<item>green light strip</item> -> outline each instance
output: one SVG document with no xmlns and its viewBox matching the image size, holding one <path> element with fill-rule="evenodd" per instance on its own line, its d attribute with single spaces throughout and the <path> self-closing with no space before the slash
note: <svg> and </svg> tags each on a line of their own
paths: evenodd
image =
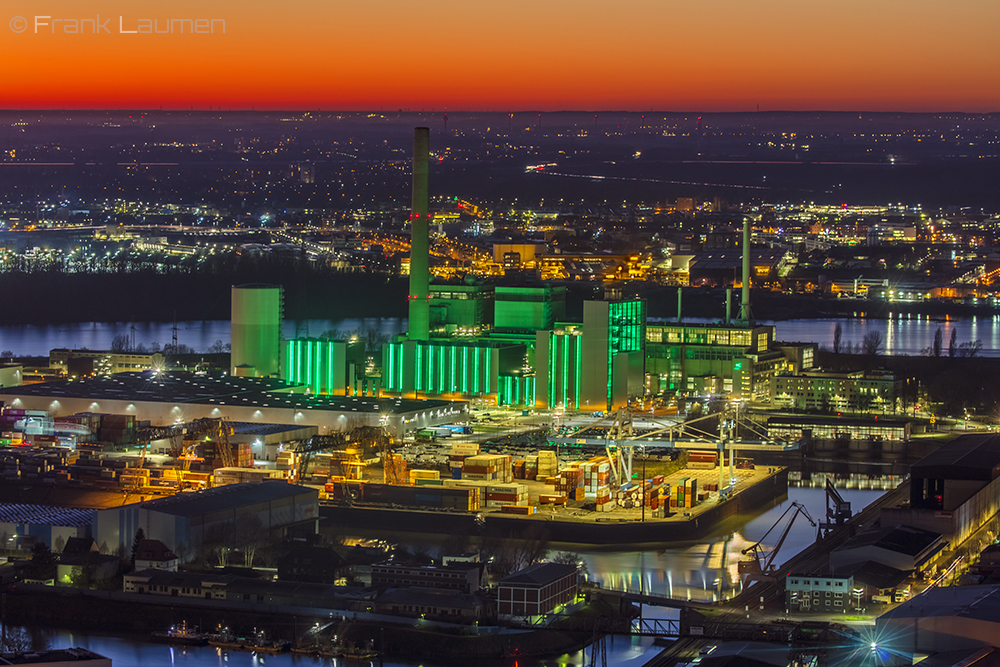
<svg viewBox="0 0 1000 667">
<path fill-rule="evenodd" d="M 463 394 L 467 393 L 469 384 L 468 379 L 468 347 L 463 346 L 462 351 L 462 360 L 461 383 L 461 390 Z"/>
<path fill-rule="evenodd" d="M 314 343 L 316 350 L 315 370 L 314 381 L 314 391 L 313 389 L 314 396 L 320 394 L 322 373 L 321 372 L 322 359 L 321 348 L 322 342 L 317 339 Z"/>
<path fill-rule="evenodd" d="M 457 350 L 455 346 L 451 346 L 450 351 L 451 362 L 448 367 L 449 371 L 449 382 L 448 391 L 449 393 L 457 391 L 456 375 L 457 357 Z"/>
<path fill-rule="evenodd" d="M 397 361 L 397 382 L 396 386 L 399 392 L 403 390 L 404 364 L 404 358 L 405 354 L 402 342 L 397 347 L 398 360 Z"/>
<path fill-rule="evenodd" d="M 491 367 L 493 364 L 493 350 L 486 348 L 486 354 L 483 355 L 485 363 L 482 365 L 486 366 L 486 372 L 483 379 L 485 387 L 486 393 L 490 393 L 491 380 L 493 379 L 493 370 Z"/>
<path fill-rule="evenodd" d="M 574 344 L 575 364 L 576 368 L 575 375 L 575 409 L 580 409 L 581 399 L 581 383 L 582 363 L 581 336 L 574 336 Z"/>
<path fill-rule="evenodd" d="M 327 370 L 326 379 L 327 393 L 332 395 L 334 391 L 334 343 L 328 340 L 326 344 L 327 348 Z"/>
<path fill-rule="evenodd" d="M 568 335 L 563 335 L 563 373 L 562 392 L 562 402 L 565 408 L 569 406 L 568 395 L 570 378 L 569 373 L 569 343 L 570 343 Z"/>
<path fill-rule="evenodd" d="M 548 406 L 550 410 L 555 407 L 557 402 L 556 397 L 556 352 L 559 348 L 559 340 L 556 336 L 555 332 L 549 333 L 549 385 Z"/>
<path fill-rule="evenodd" d="M 480 348 L 474 348 L 474 361 L 473 392 L 478 395 L 480 392 Z"/>
<path fill-rule="evenodd" d="M 415 381 L 415 390 L 420 392 L 423 388 L 423 369 L 422 365 L 423 361 L 423 347 L 418 343 L 416 346 Z"/>
</svg>

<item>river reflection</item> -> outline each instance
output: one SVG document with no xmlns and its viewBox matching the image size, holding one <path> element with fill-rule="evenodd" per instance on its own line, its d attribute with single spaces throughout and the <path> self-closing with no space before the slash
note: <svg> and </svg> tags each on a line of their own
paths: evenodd
<svg viewBox="0 0 1000 667">
<path fill-rule="evenodd" d="M 789 488 L 787 497 L 751 517 L 734 517 L 721 524 L 718 531 L 703 540 L 688 544 L 667 544 L 638 551 L 581 551 L 581 558 L 587 566 L 589 578 L 607 588 L 681 599 L 712 601 L 733 597 L 742 590 L 737 562 L 745 558 L 740 551 L 759 541 L 792 502 L 802 503 L 816 522 L 825 516 L 825 490 L 817 488 Z M 776 563 L 782 563 L 815 541 L 818 531 L 800 516 L 794 523 L 776 559 Z M 885 493 L 880 490 L 843 489 L 841 493 L 856 513 Z M 784 523 L 769 534 L 764 546 L 773 547 L 780 537 Z"/>
<path fill-rule="evenodd" d="M 825 516 L 825 492 L 823 488 L 790 488 L 786 496 L 748 516 L 731 517 L 720 523 L 716 530 L 704 539 L 683 543 L 644 544 L 639 550 L 625 545 L 601 548 L 555 543 L 550 546 L 550 553 L 568 551 L 577 554 L 586 567 L 588 579 L 606 588 L 685 600 L 711 601 L 733 597 L 743 589 L 737 565 L 744 557 L 741 551 L 760 540 L 794 501 L 803 504 L 817 523 Z M 388 533 L 353 529 L 355 538 L 388 540 L 434 556 L 440 556 L 442 537 L 411 533 Z M 775 562 L 779 565 L 815 541 L 818 530 L 800 516 L 793 524 Z M 844 489 L 838 486 L 844 499 L 852 503 L 852 510 L 856 513 L 881 496 L 885 491 L 872 489 Z M 785 523 L 767 535 L 764 545 L 769 549 L 777 543 Z"/>
<path fill-rule="evenodd" d="M 443 667 L 432 660 L 415 661 L 341 660 L 291 654 L 263 655 L 208 647 L 182 647 L 108 635 L 30 628 L 29 633 L 49 648 L 81 647 L 112 659 L 113 667 L 173 667 L 180 665 L 188 667 L 304 667 L 325 665 L 331 667 Z M 659 651 L 650 638 L 615 637 L 607 640 L 607 664 L 626 667 L 640 667 Z M 578 651 L 573 653 L 546 659 L 526 659 L 485 662 L 484 665 L 495 665 L 499 667 L 581 667 L 589 662 L 589 651 Z"/>
<path fill-rule="evenodd" d="M 946 345 L 955 329 L 958 344 L 981 339 L 983 346 L 980 356 L 1000 356 L 1000 316 L 950 319 L 900 315 L 887 319 L 846 318 L 810 319 L 764 322 L 776 326 L 776 339 L 781 341 L 814 342 L 826 348 L 831 348 L 837 323 L 842 324 L 842 342 L 859 345 L 867 333 L 874 330 L 882 334 L 885 354 L 919 355 L 923 349 L 932 347 L 936 331 L 940 327 Z M 164 322 L 120 323 L 91 322 L 53 325 L 0 325 L 0 349 L 9 350 L 20 356 L 45 356 L 53 348 L 71 348 L 108 349 L 116 335 L 130 335 L 134 326 L 136 343 L 148 346 L 157 343 L 161 346 L 172 340 L 173 324 Z M 407 330 L 406 318 L 354 318 L 356 319 L 284 321 L 282 333 L 286 339 L 309 336 L 317 337 L 331 331 L 348 332 L 372 329 L 390 336 Z M 205 352 L 217 341 L 230 342 L 230 322 L 226 320 L 177 322 L 178 342 L 200 352 Z M 708 322 L 713 320 L 692 317 L 688 322 Z"/>
</svg>

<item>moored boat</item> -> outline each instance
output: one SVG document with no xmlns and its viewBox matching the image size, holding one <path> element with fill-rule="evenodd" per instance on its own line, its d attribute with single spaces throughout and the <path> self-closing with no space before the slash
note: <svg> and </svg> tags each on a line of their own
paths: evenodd
<svg viewBox="0 0 1000 667">
<path fill-rule="evenodd" d="M 152 636 L 155 640 L 178 644 L 198 646 L 205 646 L 208 642 L 208 637 L 203 633 L 198 632 L 197 628 L 191 626 L 187 626 L 185 621 L 180 624 L 173 626 L 164 631 L 153 631 Z"/>
</svg>

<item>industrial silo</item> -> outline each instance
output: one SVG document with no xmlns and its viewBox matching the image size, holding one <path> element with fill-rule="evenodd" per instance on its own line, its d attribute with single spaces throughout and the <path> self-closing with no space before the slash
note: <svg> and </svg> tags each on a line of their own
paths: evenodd
<svg viewBox="0 0 1000 667">
<path fill-rule="evenodd" d="M 283 313 L 283 289 L 279 286 L 260 284 L 233 286 L 231 306 L 231 367 L 233 375 L 264 377 L 278 374 L 280 369 L 280 348 Z"/>
</svg>

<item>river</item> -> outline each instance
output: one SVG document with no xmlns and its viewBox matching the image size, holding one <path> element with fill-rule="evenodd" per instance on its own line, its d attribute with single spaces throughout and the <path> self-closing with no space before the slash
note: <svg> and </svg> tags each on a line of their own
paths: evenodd
<svg viewBox="0 0 1000 667">
<path fill-rule="evenodd" d="M 940 327 L 946 351 L 953 329 L 958 343 L 980 340 L 983 345 L 980 356 L 1000 357 L 1000 316 L 948 319 L 901 315 L 890 319 L 845 318 L 784 320 L 764 323 L 776 325 L 776 340 L 791 342 L 813 342 L 828 348 L 832 347 L 836 324 L 842 324 L 842 342 L 859 346 L 866 333 L 880 331 L 884 343 L 883 354 L 919 355 L 922 350 L 932 347 L 935 333 Z M 128 323 L 89 322 L 85 323 L 46 325 L 0 325 L 0 351 L 8 350 L 19 356 L 47 356 L 52 348 L 71 348 L 108 349 L 116 335 L 130 335 L 134 326 L 136 344 L 162 346 L 172 341 L 174 324 L 159 322 Z M 344 333 L 374 330 L 390 337 L 407 329 L 406 318 L 355 318 L 340 320 L 320 320 L 284 321 L 283 334 L 286 339 L 304 336 L 318 336 L 331 331 Z M 227 344 L 230 339 L 230 322 L 226 320 L 176 322 L 178 343 L 192 348 L 197 352 L 206 352 L 217 340 Z M 688 322 L 704 322 L 709 320 L 691 318 Z"/>
</svg>

